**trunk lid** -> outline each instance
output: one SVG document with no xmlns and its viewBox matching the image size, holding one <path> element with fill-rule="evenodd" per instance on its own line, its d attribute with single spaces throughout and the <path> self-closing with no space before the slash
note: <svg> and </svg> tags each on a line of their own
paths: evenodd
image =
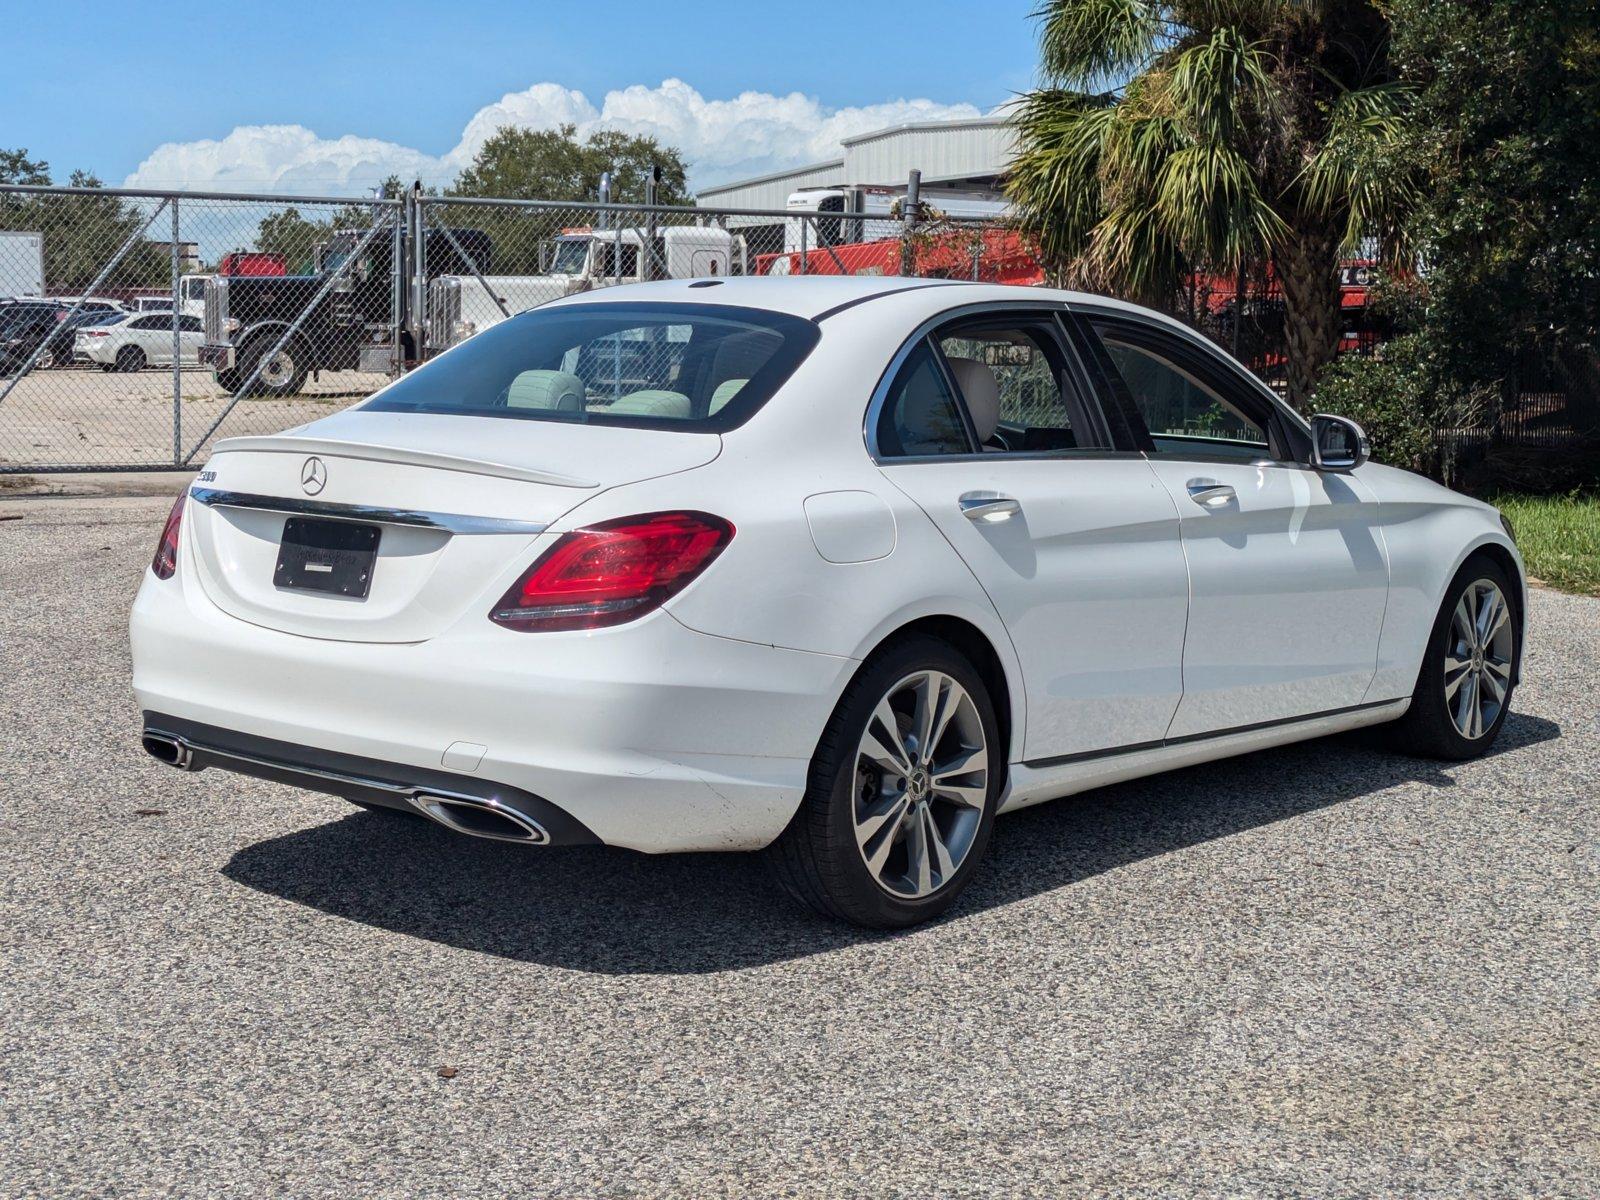
<svg viewBox="0 0 1600 1200">
<path fill-rule="evenodd" d="M 196 577 L 209 599 L 235 618 L 288 633 L 346 641 L 417 642 L 435 636 L 475 604 L 488 611 L 492 586 L 527 567 L 574 509 L 608 488 L 701 467 L 720 453 L 721 437 L 703 434 L 478 417 L 349 411 L 276 436 L 223 439 L 192 487 L 187 521 Z M 281 586 L 277 568 L 286 523 L 290 520 L 374 524 L 380 531 L 365 598 Z"/>
</svg>

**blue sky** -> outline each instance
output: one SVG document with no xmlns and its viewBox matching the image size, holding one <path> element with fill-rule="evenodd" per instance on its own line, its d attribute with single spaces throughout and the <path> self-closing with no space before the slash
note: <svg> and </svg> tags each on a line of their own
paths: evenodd
<svg viewBox="0 0 1600 1200">
<path fill-rule="evenodd" d="M 608 125 L 659 133 L 687 149 L 700 184 L 809 160 L 840 134 L 901 120 L 985 112 L 1031 84 L 1035 55 L 1034 0 L 915 0 L 914 4 L 825 0 L 821 5 L 623 0 L 545 3 L 323 1 L 319 4 L 122 0 L 82 9 L 0 0 L 7 44 L 0 79 L 0 146 L 23 147 L 48 160 L 59 178 L 81 165 L 111 183 L 353 191 L 377 171 L 447 178 L 496 123 Z"/>
</svg>

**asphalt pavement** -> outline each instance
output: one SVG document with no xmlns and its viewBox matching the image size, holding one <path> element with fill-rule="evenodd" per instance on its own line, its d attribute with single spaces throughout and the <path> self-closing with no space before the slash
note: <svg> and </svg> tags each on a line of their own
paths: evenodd
<svg viewBox="0 0 1600 1200">
<path fill-rule="evenodd" d="M 1005 1196 L 1600 1196 L 1600 601 L 1536 591 L 1526 679 L 1494 754 L 1454 766 L 1394 756 L 1363 735 L 1323 740 L 1104 790 L 1002 818 L 979 879 L 947 920 L 900 935 L 863 934 L 793 909 L 746 856 L 649 857 L 601 849 L 540 851 L 461 838 L 426 824 L 215 771 L 183 776 L 144 757 L 129 682 L 126 612 L 168 503 L 150 499 L 1 501 L 0 573 L 0 1195 L 21 1197 Z"/>
</svg>

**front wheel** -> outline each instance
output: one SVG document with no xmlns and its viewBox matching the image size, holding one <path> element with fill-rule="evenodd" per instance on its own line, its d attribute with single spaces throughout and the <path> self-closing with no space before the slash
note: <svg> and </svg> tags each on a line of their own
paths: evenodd
<svg viewBox="0 0 1600 1200">
<path fill-rule="evenodd" d="M 292 338 L 274 353 L 275 339 L 261 337 L 245 348 L 238 369 L 242 381 L 255 374 L 255 382 L 250 389 L 253 396 L 286 397 L 296 395 L 301 391 L 308 373 L 303 345 L 298 339 Z"/>
<path fill-rule="evenodd" d="M 778 882 L 799 901 L 825 914 L 869 928 L 902 928 L 930 919 L 947 909 L 964 889 L 984 852 L 991 831 L 1004 758 L 992 702 L 980 676 L 968 661 L 943 641 L 918 635 L 899 642 L 868 662 L 844 693 L 823 734 L 812 764 L 806 796 L 789 826 L 767 853 Z"/>
<path fill-rule="evenodd" d="M 1518 660 L 1518 623 L 1510 602 L 1513 587 L 1504 570 L 1488 558 L 1474 558 L 1465 565 L 1452 582 L 1432 630 L 1409 711 L 1394 727 L 1399 748 L 1442 759 L 1463 760 L 1481 755 L 1493 744 L 1509 712 Z"/>
</svg>

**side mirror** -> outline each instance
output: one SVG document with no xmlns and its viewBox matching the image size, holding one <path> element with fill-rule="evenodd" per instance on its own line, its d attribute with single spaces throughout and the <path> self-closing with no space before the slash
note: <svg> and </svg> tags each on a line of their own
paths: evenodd
<svg viewBox="0 0 1600 1200">
<path fill-rule="evenodd" d="M 1368 461 L 1370 454 L 1368 439 L 1359 425 L 1352 420 L 1329 414 L 1318 414 L 1312 418 L 1312 466 L 1319 470 L 1336 472 L 1353 470 Z"/>
</svg>

